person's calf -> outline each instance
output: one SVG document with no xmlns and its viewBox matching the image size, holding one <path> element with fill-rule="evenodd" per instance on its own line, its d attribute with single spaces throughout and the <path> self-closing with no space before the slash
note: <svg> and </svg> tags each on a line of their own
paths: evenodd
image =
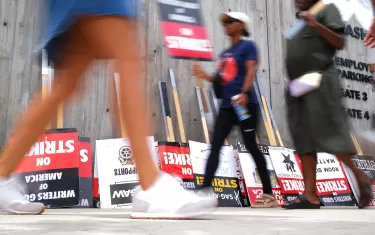
<svg viewBox="0 0 375 235">
<path fill-rule="evenodd" d="M 310 153 L 312 154 L 308 154 L 301 156 L 301 162 L 304 181 L 305 187 L 304 195 L 311 203 L 320 204 L 320 202 L 317 196 L 316 189 L 316 167 L 317 157 L 316 153 Z"/>
<path fill-rule="evenodd" d="M 358 181 L 369 180 L 368 176 L 360 169 L 359 169 L 356 167 L 351 159 L 352 156 L 344 153 L 339 153 L 341 154 L 336 154 L 337 159 L 345 164 L 353 173 L 357 180 Z"/>
</svg>

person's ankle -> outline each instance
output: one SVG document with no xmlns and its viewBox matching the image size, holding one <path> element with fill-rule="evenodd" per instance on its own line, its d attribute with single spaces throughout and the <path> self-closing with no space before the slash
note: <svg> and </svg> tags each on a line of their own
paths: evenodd
<svg viewBox="0 0 375 235">
<path fill-rule="evenodd" d="M 2 171 L 0 168 L 0 179 L 8 179 L 10 176 L 10 174 L 7 174 L 9 173 Z"/>
<path fill-rule="evenodd" d="M 319 198 L 315 195 L 310 195 L 304 194 L 304 197 L 309 201 L 312 203 L 316 204 L 320 203 L 320 202 Z"/>
</svg>

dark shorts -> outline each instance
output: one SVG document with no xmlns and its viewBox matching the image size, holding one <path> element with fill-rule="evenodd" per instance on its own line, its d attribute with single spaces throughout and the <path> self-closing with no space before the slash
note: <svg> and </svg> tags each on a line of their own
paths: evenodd
<svg viewBox="0 0 375 235">
<path fill-rule="evenodd" d="M 139 10 L 139 5 L 138 0 L 48 0 L 47 2 L 48 16 L 46 28 L 42 41 L 36 46 L 35 52 L 39 54 L 44 49 L 46 50 L 49 60 L 55 63 L 59 57 L 60 51 L 58 51 L 62 48 L 61 44 L 65 42 L 65 32 L 68 31 L 80 16 L 97 15 L 114 15 L 124 17 L 136 17 Z"/>
<path fill-rule="evenodd" d="M 296 98 L 290 96 L 286 91 L 287 113 L 288 123 L 296 151 L 300 157 L 301 156 L 319 151 L 325 152 L 333 154 L 340 153 L 355 154 L 356 152 L 354 144 L 351 138 L 349 124 L 342 101 L 342 95 L 341 86 L 337 72 L 333 65 L 323 72 L 323 77 L 319 89 L 310 92 L 301 97 Z"/>
</svg>

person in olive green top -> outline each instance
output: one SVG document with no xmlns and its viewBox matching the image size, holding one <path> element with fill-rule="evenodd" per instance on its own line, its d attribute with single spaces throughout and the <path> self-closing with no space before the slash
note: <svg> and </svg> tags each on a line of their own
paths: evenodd
<svg viewBox="0 0 375 235">
<path fill-rule="evenodd" d="M 372 22 L 369 30 L 365 38 L 364 37 L 365 46 L 367 46 L 371 48 L 375 48 L 375 17 Z M 373 11 L 375 10 L 375 0 L 372 0 L 371 3 L 372 3 Z"/>
<path fill-rule="evenodd" d="M 307 26 L 292 39 L 287 41 L 286 69 L 290 80 L 296 79 L 306 74 L 314 72 L 323 73 L 320 87 L 299 97 L 292 97 L 287 91 L 286 95 L 288 123 L 297 154 L 300 155 L 305 185 L 305 192 L 294 201 L 284 204 L 283 207 L 289 209 L 320 209 L 320 202 L 316 193 L 316 171 L 317 151 L 325 152 L 333 154 L 350 168 L 354 174 L 360 187 L 361 199 L 358 206 L 362 208 L 368 204 L 371 198 L 371 185 L 368 177 L 364 172 L 356 168 L 351 159 L 351 155 L 357 154 L 351 137 L 348 120 L 342 103 L 341 86 L 338 74 L 334 64 L 333 59 L 337 50 L 343 49 L 345 42 L 344 32 L 345 26 L 338 10 L 333 4 L 329 4 L 315 18 L 306 11 L 315 4 L 318 0 L 294 0 L 298 10 L 297 17 L 306 21 Z"/>
</svg>

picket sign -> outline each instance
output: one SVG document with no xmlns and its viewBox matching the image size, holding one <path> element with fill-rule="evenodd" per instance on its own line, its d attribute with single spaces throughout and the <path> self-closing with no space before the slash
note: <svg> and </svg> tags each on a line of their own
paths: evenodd
<svg viewBox="0 0 375 235">
<path fill-rule="evenodd" d="M 254 201 L 261 198 L 263 194 L 262 184 L 257 168 L 249 151 L 244 145 L 238 143 L 237 149 L 239 153 L 240 166 L 241 166 L 246 186 L 247 193 L 250 200 L 250 204 L 254 204 Z M 259 145 L 259 148 L 263 154 L 266 160 L 268 172 L 270 176 L 271 180 L 272 188 L 273 192 L 277 199 L 279 206 L 283 205 L 283 198 L 278 180 L 269 155 L 267 146 Z"/>
<path fill-rule="evenodd" d="M 96 144 L 96 171 L 99 178 L 99 187 L 100 194 L 101 208 L 125 208 L 130 206 L 134 188 L 138 183 L 137 171 L 131 156 L 131 148 L 127 139 L 112 139 L 108 140 L 98 140 Z M 262 196 L 262 184 L 254 162 L 249 151 L 240 142 L 236 147 L 230 146 L 222 146 L 220 153 L 220 163 L 212 184 L 214 189 L 214 197 L 218 198 L 220 207 L 243 207 L 248 206 Z M 185 189 L 196 190 L 200 188 L 203 183 L 205 169 L 211 146 L 205 143 L 190 141 L 186 144 L 175 142 L 155 142 L 153 137 L 149 137 L 148 143 L 153 159 L 160 169 L 180 179 L 181 184 Z M 273 192 L 276 196 L 280 207 L 284 201 L 291 201 L 304 191 L 304 184 L 300 158 L 295 154 L 293 149 L 282 147 L 259 145 L 259 149 L 265 157 L 267 163 L 267 167 L 271 180 Z M 318 153 L 317 174 L 317 194 L 324 206 L 354 206 L 358 194 L 350 173 L 333 155 L 325 153 Z M 367 174 L 375 175 L 375 162 L 358 157 L 356 161 L 359 168 L 366 168 Z M 351 188 L 356 196 L 354 199 Z M 369 206 L 374 206 L 373 201 Z"/>
<path fill-rule="evenodd" d="M 295 200 L 298 195 L 304 192 L 304 183 L 302 174 L 301 169 L 298 164 L 294 154 L 294 150 L 285 147 L 281 147 L 267 146 L 270 158 L 281 188 L 281 191 L 284 197 L 284 200 L 288 202 Z"/>
<path fill-rule="evenodd" d="M 219 206 L 224 207 L 243 207 L 244 205 L 237 175 L 237 170 L 236 165 L 235 154 L 234 150 L 232 146 L 222 146 L 220 153 L 220 159 L 218 168 L 212 184 L 214 188 L 214 195 L 219 201 Z M 191 158 L 195 181 L 195 183 L 200 187 L 203 183 L 205 170 L 207 159 L 210 153 L 211 145 L 197 142 L 193 141 L 189 141 L 190 151 Z"/>
<path fill-rule="evenodd" d="M 192 189 L 192 190 L 196 189 L 196 185 L 194 181 L 193 167 L 190 155 L 190 150 L 188 144 L 184 143 L 176 142 L 164 142 L 158 141 L 158 148 L 160 163 L 160 169 L 167 173 L 172 175 L 180 179 L 181 185 L 186 189 Z"/>
<path fill-rule="evenodd" d="M 368 175 L 371 180 L 372 184 L 372 192 L 373 198 L 371 202 L 369 203 L 369 207 L 375 207 L 375 162 L 373 157 L 367 156 L 356 156 L 351 159 L 357 168 L 362 170 Z M 360 195 L 359 188 L 354 175 L 346 165 L 342 165 L 344 166 L 344 170 L 347 176 L 350 185 L 357 202 L 360 200 Z"/>
<path fill-rule="evenodd" d="M 137 171 L 133 157 L 133 152 L 129 140 L 126 138 L 119 138 L 115 139 L 96 140 L 96 162 L 95 167 L 97 167 L 98 181 L 100 200 L 100 208 L 125 208 L 131 205 L 133 194 L 134 196 L 134 188 L 139 184 Z M 151 136 L 147 138 L 147 144 L 155 164 L 158 164 L 156 156 L 154 137 Z"/>
<path fill-rule="evenodd" d="M 86 137 L 79 137 L 76 129 L 72 128 L 65 128 L 61 129 L 55 129 L 46 131 L 33 146 L 25 157 L 12 176 L 18 178 L 26 187 L 26 198 L 32 202 L 40 202 L 51 208 L 72 207 L 92 207 L 93 199 L 91 187 L 92 183 L 92 160 L 90 148 L 90 139 Z M 9 142 L 12 144 L 12 137 Z"/>
</svg>

